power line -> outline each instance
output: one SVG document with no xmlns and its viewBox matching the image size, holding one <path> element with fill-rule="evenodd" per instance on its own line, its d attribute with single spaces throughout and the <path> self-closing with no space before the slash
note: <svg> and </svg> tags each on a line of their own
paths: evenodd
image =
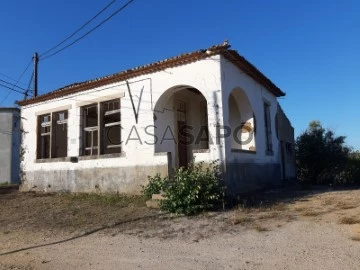
<svg viewBox="0 0 360 270">
<path fill-rule="evenodd" d="M 30 87 L 34 77 L 34 73 L 33 72 L 29 81 L 28 86 L 26 91 L 30 91 Z"/>
<path fill-rule="evenodd" d="M 13 88 L 12 88 L 0 83 L 0 86 L 11 90 L 12 91 L 22 94 L 26 93 L 24 92 L 22 92 Z"/>
<path fill-rule="evenodd" d="M 21 74 L 19 78 L 16 82 L 12 88 L 10 88 L 6 86 L 2 85 L 4 87 L 10 89 L 10 90 L 2 100 L 1 99 L 0 105 L 7 99 L 11 92 L 12 91 L 18 92 L 19 93 L 24 94 L 24 93 L 14 89 L 21 80 L 25 73 L 28 69 L 30 66 L 32 62 L 32 59 L 30 59 L 30 60 L 23 72 Z"/>
<path fill-rule="evenodd" d="M 32 74 L 29 81 L 27 89 L 24 94 L 24 99 L 27 99 L 28 93 L 29 92 L 31 91 L 30 88 L 32 82 L 34 77 L 34 73 L 32 73 Z"/>
<path fill-rule="evenodd" d="M 133 2 L 136 0 L 130 0 L 127 2 L 121 7 L 104 20 L 100 23 L 87 32 L 83 35 L 78 38 L 66 46 L 45 57 L 40 59 L 41 60 L 45 60 L 57 54 L 73 45 L 94 31 L 108 21 L 113 17 L 123 10 Z"/>
<path fill-rule="evenodd" d="M 6 78 L 11 80 L 12 81 L 16 83 L 16 82 L 21 83 L 19 84 L 26 85 L 22 82 L 18 82 L 19 81 L 3 73 L 0 73 L 0 75 Z"/>
<path fill-rule="evenodd" d="M 101 14 L 105 11 L 113 4 L 118 0 L 113 0 L 94 16 L 84 24 L 78 29 L 55 46 L 51 48 L 39 56 L 42 57 L 60 46 L 70 39 L 83 29 L 95 19 Z"/>
<path fill-rule="evenodd" d="M 28 64 L 25 69 L 22 73 L 19 78 L 15 84 L 17 85 L 20 80 L 21 80 L 25 73 L 28 69 L 32 63 L 33 59 L 32 61 L 32 58 L 31 58 Z"/>
<path fill-rule="evenodd" d="M 0 79 L 0 81 L 9 85 L 20 89 L 25 91 L 27 90 L 23 88 L 19 86 L 18 86 L 15 84 L 13 84 L 4 80 Z"/>
</svg>

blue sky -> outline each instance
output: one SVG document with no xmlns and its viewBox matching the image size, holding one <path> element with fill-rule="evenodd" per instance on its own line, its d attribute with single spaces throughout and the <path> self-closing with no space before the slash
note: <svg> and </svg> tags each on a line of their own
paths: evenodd
<svg viewBox="0 0 360 270">
<path fill-rule="evenodd" d="M 275 1 L 264 1 L 225 0 L 221 1 L 185 0 L 137 0 L 126 9 L 83 40 L 53 57 L 39 62 L 39 94 L 44 93 L 74 82 L 91 79 L 186 52 L 209 47 L 228 39 L 231 45 L 257 67 L 287 94 L 280 102 L 296 130 L 296 135 L 305 130 L 310 120 L 320 120 L 324 126 L 335 130 L 336 134 L 347 136 L 347 143 L 356 149 L 360 149 L 360 131 L 359 126 L 360 112 L 357 108 L 360 96 L 360 1 Z M 42 53 L 56 44 L 70 34 L 107 4 L 110 0 L 97 1 L 73 0 L 52 1 L 38 0 L 3 1 L 0 11 L 0 79 L 10 80 L 5 75 L 17 79 L 25 68 L 35 51 Z M 22 95 L 0 88 L 0 106 L 13 106 L 15 100 L 23 99 Z M 124 4 L 126 0 L 118 0 L 97 22 Z M 30 78 L 31 67 L 23 77 L 21 86 L 26 87 Z"/>
</svg>

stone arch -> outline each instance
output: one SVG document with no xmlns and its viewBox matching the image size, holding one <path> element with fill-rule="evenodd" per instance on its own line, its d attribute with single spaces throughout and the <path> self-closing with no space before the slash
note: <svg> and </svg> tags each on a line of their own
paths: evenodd
<svg viewBox="0 0 360 270">
<path fill-rule="evenodd" d="M 229 115 L 229 123 L 231 130 L 231 149 L 238 150 L 252 151 L 256 151 L 255 138 L 255 115 L 251 105 L 245 91 L 240 88 L 236 88 L 231 91 L 228 101 Z"/>
<path fill-rule="evenodd" d="M 186 166 L 192 159 L 194 150 L 209 149 L 208 114 L 208 110 L 207 101 L 204 95 L 197 89 L 188 85 L 179 85 L 170 88 L 163 92 L 163 93 L 157 101 L 154 108 L 154 133 L 156 140 L 154 147 L 155 153 L 162 152 L 171 152 L 172 156 L 172 162 L 174 167 Z"/>
</svg>

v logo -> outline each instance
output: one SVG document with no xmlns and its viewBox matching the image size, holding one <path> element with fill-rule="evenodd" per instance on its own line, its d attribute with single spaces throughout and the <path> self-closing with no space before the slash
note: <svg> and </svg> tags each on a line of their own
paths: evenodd
<svg viewBox="0 0 360 270">
<path fill-rule="evenodd" d="M 138 99 L 137 109 L 136 110 L 135 105 L 133 97 L 131 92 L 130 85 L 128 81 L 126 81 L 127 86 L 129 95 L 131 100 L 132 105 L 135 118 L 136 122 L 137 125 L 138 123 L 138 119 L 140 107 L 142 97 L 144 89 L 144 85 L 142 88 L 140 92 L 140 94 L 138 97 L 137 95 Z"/>
</svg>

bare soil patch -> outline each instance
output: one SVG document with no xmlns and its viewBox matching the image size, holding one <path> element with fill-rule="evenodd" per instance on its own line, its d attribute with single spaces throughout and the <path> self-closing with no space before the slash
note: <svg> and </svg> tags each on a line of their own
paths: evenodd
<svg viewBox="0 0 360 270">
<path fill-rule="evenodd" d="M 0 269 L 67 269 L 71 267 L 102 269 L 116 269 L 116 263 L 122 263 L 125 269 L 137 267 L 148 268 L 149 264 L 148 260 L 153 263 L 150 268 L 164 269 L 178 265 L 182 269 L 220 269 L 268 269 L 272 268 L 293 269 L 346 269 L 356 269 L 351 266 L 360 265 L 360 260 L 357 255 L 360 251 L 360 190 L 336 190 L 325 188 L 309 191 L 294 189 L 279 189 L 256 193 L 239 199 L 241 203 L 231 210 L 206 213 L 191 217 L 177 216 L 146 208 L 144 198 L 111 195 L 22 193 L 12 190 L 0 190 Z M 310 267 L 309 257 L 313 262 L 314 268 Z M 338 254 L 336 258 L 331 257 L 333 253 Z M 137 256 L 145 253 L 145 257 Z"/>
</svg>

